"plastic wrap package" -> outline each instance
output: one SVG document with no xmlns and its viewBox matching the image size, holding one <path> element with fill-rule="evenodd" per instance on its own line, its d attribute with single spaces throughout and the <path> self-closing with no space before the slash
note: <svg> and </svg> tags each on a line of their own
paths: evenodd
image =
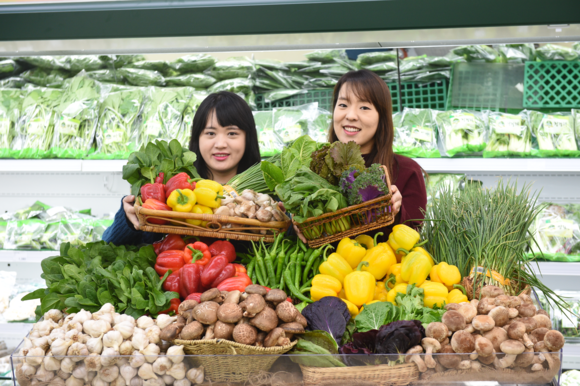
<svg viewBox="0 0 580 386">
<path fill-rule="evenodd" d="M 560 386 L 576 386 L 580 385 L 580 371 L 576 370 L 570 370 L 563 373 L 561 378 L 560 381 Z"/>
<path fill-rule="evenodd" d="M 531 243 L 530 253 L 527 257 L 534 257 L 554 261 L 580 261 L 580 204 L 549 204 L 546 208 L 541 211 L 530 228 L 530 232 L 534 237 L 535 243 Z"/>
<path fill-rule="evenodd" d="M 55 88 L 61 88 L 65 85 L 65 80 L 70 77 L 70 73 L 66 71 L 62 70 L 53 70 L 41 68 L 36 68 L 23 72 L 20 76 L 29 82 L 39 86 Z"/>
<path fill-rule="evenodd" d="M 60 226 L 60 222 L 51 222 L 53 223 L 48 223 L 44 232 L 39 241 L 42 249 L 58 250 L 59 246 L 57 237 L 59 228 Z"/>
<path fill-rule="evenodd" d="M 25 63 L 32 66 L 49 69 L 61 69 L 70 70 L 70 63 L 67 56 L 32 56 L 30 57 L 18 57 L 17 60 Z"/>
<path fill-rule="evenodd" d="M 218 80 L 222 80 L 238 78 L 250 78 L 256 70 L 254 63 L 248 57 L 235 57 L 220 61 L 214 64 L 215 65 L 204 72 Z"/>
<path fill-rule="evenodd" d="M 297 106 L 291 107 L 273 108 L 274 131 L 281 139 L 285 145 L 287 145 L 303 135 L 307 135 L 309 126 L 316 116 L 318 111 L 318 102 Z"/>
<path fill-rule="evenodd" d="M 166 77 L 165 80 L 167 86 L 187 86 L 192 87 L 197 89 L 202 88 L 206 88 L 216 83 L 216 79 L 208 75 L 204 74 L 186 74 L 172 77 Z"/>
<path fill-rule="evenodd" d="M 93 242 L 97 242 L 102 240 L 102 237 L 105 231 L 108 227 L 112 226 L 114 220 L 110 219 L 97 219 L 93 221 Z"/>
<path fill-rule="evenodd" d="M 7 225 L 6 238 L 4 245 L 4 249 L 25 249 L 40 250 L 42 246 L 40 240 L 45 231 L 47 223 L 39 219 L 26 219 L 28 220 L 9 221 Z"/>
<path fill-rule="evenodd" d="M 63 243 L 71 243 L 71 245 L 83 245 L 93 241 L 93 218 L 76 218 L 78 219 L 62 220 L 59 224 L 57 236 L 57 243 L 59 246 Z"/>
<path fill-rule="evenodd" d="M 7 224 L 9 222 L 2 220 L 0 220 L 0 249 L 3 249 L 6 240 Z"/>
<path fill-rule="evenodd" d="M 10 296 L 14 287 L 16 283 L 17 272 L 5 271 L 0 271 L 0 315 L 8 309 L 9 305 Z"/>
<path fill-rule="evenodd" d="M 500 53 L 496 50 L 486 45 L 468 45 L 454 48 L 452 52 L 456 55 L 464 57 L 468 62 L 501 62 L 501 57 Z"/>
<path fill-rule="evenodd" d="M 13 152 L 11 147 L 13 140 L 17 133 L 17 127 L 21 113 L 23 97 L 21 89 L 0 89 L 0 158 L 4 158 L 11 157 Z"/>
<path fill-rule="evenodd" d="M 24 220 L 34 218 L 39 216 L 45 211 L 50 208 L 50 206 L 39 201 L 36 201 L 34 204 L 28 207 L 22 208 L 10 214 L 10 219 L 17 220 Z"/>
<path fill-rule="evenodd" d="M 570 48 L 552 44 L 546 44 L 540 47 L 536 50 L 537 61 L 575 61 L 579 59 L 580 53 Z"/>
<path fill-rule="evenodd" d="M 399 62 L 399 67 L 401 74 L 414 71 L 421 69 L 427 65 L 427 60 L 426 56 L 418 56 L 414 57 L 408 57 Z"/>
<path fill-rule="evenodd" d="M 23 70 L 23 68 L 16 62 L 10 59 L 5 59 L 7 60 L 0 60 L 0 79 L 13 76 L 20 74 Z"/>
<path fill-rule="evenodd" d="M 332 124 L 332 115 L 329 111 L 319 108 L 318 108 L 313 119 L 308 123 L 308 135 L 315 141 L 320 143 L 324 143 L 328 142 L 328 133 L 330 128 Z"/>
<path fill-rule="evenodd" d="M 563 298 L 567 307 L 561 309 L 549 304 L 550 316 L 552 323 L 552 328 L 561 332 L 564 336 L 566 340 L 566 343 L 576 343 L 580 342 L 580 291 L 568 291 L 556 290 L 555 294 Z M 573 383 L 573 385 L 577 386 L 579 383 Z M 560 383 L 562 386 L 564 383 Z"/>
<path fill-rule="evenodd" d="M 493 47 L 501 54 L 503 62 L 512 63 L 524 63 L 527 61 L 536 61 L 536 55 L 535 48 L 533 44 L 500 44 Z"/>
<path fill-rule="evenodd" d="M 138 61 L 127 65 L 126 67 L 152 71 L 156 71 L 162 74 L 166 72 L 169 68 L 168 62 L 161 60 L 144 60 L 142 61 Z"/>
<path fill-rule="evenodd" d="M 0 88 L 21 88 L 25 86 L 28 82 L 28 81 L 21 77 L 11 77 L 0 80 Z"/>
<path fill-rule="evenodd" d="M 328 75 L 330 76 L 339 78 L 353 69 L 346 66 L 338 65 L 334 65 L 320 70 L 320 74 Z"/>
<path fill-rule="evenodd" d="M 347 59 L 347 56 L 345 50 L 339 50 L 319 50 L 309 53 L 305 54 L 305 56 L 308 60 L 326 63 L 334 61 L 334 58 L 342 58 Z"/>
<path fill-rule="evenodd" d="M 320 62 L 310 61 L 296 61 L 292 62 L 284 62 L 285 67 L 289 68 L 291 70 L 297 70 L 314 66 L 320 64 Z"/>
<path fill-rule="evenodd" d="M 434 112 L 439 135 L 440 151 L 442 156 L 452 157 L 458 155 L 481 155 L 487 144 L 488 136 L 487 130 L 488 124 L 488 112 L 481 112 L 462 110 L 453 110 L 442 112 Z"/>
<path fill-rule="evenodd" d="M 296 95 L 305 94 L 309 91 L 302 88 L 302 90 L 298 89 L 275 89 L 277 90 L 272 90 L 265 92 L 263 96 L 266 103 L 271 103 L 275 101 L 291 97 Z"/>
<path fill-rule="evenodd" d="M 142 69 L 130 68 L 125 67 L 117 70 L 118 73 L 123 77 L 131 84 L 135 86 L 140 86 L 144 87 L 149 86 L 161 86 L 165 85 L 165 80 L 162 74 L 156 71 L 146 70 Z"/>
<path fill-rule="evenodd" d="M 464 174 L 459 174 L 431 173 L 425 180 L 426 189 L 427 195 L 427 205 L 429 206 L 433 201 L 439 197 L 439 192 L 444 191 L 457 191 L 461 189 L 466 177 Z"/>
<path fill-rule="evenodd" d="M 156 139 L 165 140 L 169 141 L 177 137 L 182 129 L 182 116 L 195 90 L 189 87 L 167 88 L 150 87 L 146 90 L 143 108 L 138 125 L 136 147 L 139 148 Z"/>
<path fill-rule="evenodd" d="M 131 152 L 138 150 L 136 139 L 137 139 L 137 127 L 136 122 L 142 107 L 144 96 L 144 88 L 133 87 L 129 90 L 113 92 L 108 93 L 100 105 L 98 124 L 96 132 L 96 148 L 95 152 L 90 154 L 88 158 L 93 159 L 127 159 Z"/>
<path fill-rule="evenodd" d="M 126 66 L 131 63 L 145 60 L 145 57 L 142 55 L 100 55 L 99 58 L 107 67 L 112 69 L 119 68 Z"/>
<path fill-rule="evenodd" d="M 450 79 L 451 72 L 451 68 L 445 68 L 425 67 L 424 71 L 420 71 L 416 74 L 414 74 L 414 81 L 428 83 L 426 82 L 430 82 L 437 81 L 443 79 Z"/>
<path fill-rule="evenodd" d="M 247 102 L 250 107 L 255 108 L 256 106 L 255 99 L 255 95 L 253 91 L 254 84 L 253 80 L 246 78 L 235 78 L 221 81 L 211 86 L 208 90 L 209 93 L 215 93 L 221 91 L 228 91 L 239 95 Z"/>
<path fill-rule="evenodd" d="M 182 145 L 184 147 L 189 148 L 190 136 L 191 138 L 192 125 L 195 114 L 200 105 L 207 96 L 208 94 L 205 92 L 195 91 L 192 95 L 185 108 L 182 117 L 182 127 L 178 134 L 176 138 Z"/>
<path fill-rule="evenodd" d="M 106 86 L 86 76 L 85 72 L 81 73 L 73 78 L 71 83 L 64 91 L 58 104 L 55 108 L 56 112 L 54 130 L 51 153 L 59 158 L 82 158 L 86 156 L 91 148 L 94 138 L 99 116 L 99 102 L 102 94 L 106 94 Z"/>
<path fill-rule="evenodd" d="M 396 61 L 397 53 L 393 49 L 389 51 L 376 51 L 359 54 L 357 58 L 357 62 L 362 66 L 366 66 L 381 62 L 392 62 Z"/>
<path fill-rule="evenodd" d="M 105 63 L 97 55 L 74 55 L 67 57 L 67 61 L 69 65 L 69 69 L 75 74 L 83 70 L 88 71 L 93 71 L 98 70 L 104 67 Z"/>
<path fill-rule="evenodd" d="M 529 111 L 528 115 L 531 129 L 534 141 L 534 146 L 532 150 L 532 155 L 540 157 L 579 157 L 580 153 L 576 137 L 574 120 L 571 113 L 556 113 L 546 114 L 534 111 Z"/>
<path fill-rule="evenodd" d="M 99 70 L 86 72 L 86 75 L 93 79 L 101 82 L 121 84 L 125 84 L 125 80 L 123 76 L 117 70 L 113 69 L 102 69 L 104 70 Z"/>
<path fill-rule="evenodd" d="M 272 70 L 279 70 L 286 71 L 290 70 L 290 68 L 286 66 L 284 62 L 278 60 L 268 59 L 254 59 L 254 63 L 255 65 L 260 67 L 265 68 Z"/>
<path fill-rule="evenodd" d="M 414 158 L 436 158 L 441 156 L 437 144 L 437 127 L 434 120 L 432 111 L 428 109 L 416 109 L 404 108 L 402 113 L 393 114 L 393 123 L 395 127 L 395 132 L 393 145 L 393 149 L 396 154 Z"/>
<path fill-rule="evenodd" d="M 285 88 L 290 89 L 294 88 L 291 79 L 286 71 L 278 70 L 272 70 L 265 68 L 260 68 L 256 73 L 258 79 L 264 79 L 264 78 L 272 80 L 282 86 L 279 88 Z"/>
<path fill-rule="evenodd" d="M 193 55 L 187 55 L 179 58 L 173 62 L 169 63 L 170 67 L 176 70 L 180 73 L 186 73 L 201 72 L 211 67 L 216 63 L 216 59 L 210 55 L 204 54 L 195 54 Z"/>
<path fill-rule="evenodd" d="M 64 90 L 48 88 L 39 88 L 28 85 L 22 89 L 24 98 L 22 103 L 21 118 L 17 130 L 17 135 L 14 140 L 12 146 L 15 158 L 34 159 L 46 158 L 50 156 L 56 118 L 56 108 L 59 104 Z"/>
<path fill-rule="evenodd" d="M 483 153 L 483 157 L 531 156 L 532 147 L 531 132 L 528 118 L 527 111 L 523 110 L 519 115 L 495 112 L 490 112 L 489 117 L 489 141 Z"/>
<path fill-rule="evenodd" d="M 312 77 L 308 79 L 304 85 L 305 88 L 332 88 L 336 85 L 338 81 L 338 77 L 332 77 L 329 76 L 325 77 Z"/>
<path fill-rule="evenodd" d="M 280 84 L 269 78 L 261 77 L 259 77 L 254 80 L 254 87 L 259 91 L 257 92 L 262 92 L 272 90 L 282 89 L 285 87 L 284 86 Z"/>
<path fill-rule="evenodd" d="M 284 148 L 284 143 L 280 137 L 274 132 L 273 117 L 273 111 L 253 111 L 254 118 L 258 135 L 258 140 L 261 157 L 270 157 L 280 153 Z"/>
</svg>

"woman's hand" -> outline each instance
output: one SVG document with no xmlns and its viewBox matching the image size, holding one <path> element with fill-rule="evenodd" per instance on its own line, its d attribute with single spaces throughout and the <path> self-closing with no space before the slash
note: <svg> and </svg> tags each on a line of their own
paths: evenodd
<svg viewBox="0 0 580 386">
<path fill-rule="evenodd" d="M 135 200 L 135 196 L 131 195 L 127 195 L 129 196 L 124 197 L 122 201 L 123 201 L 123 208 L 128 220 L 131 222 L 136 230 L 139 230 L 139 221 L 136 215 L 134 207 Z"/>
<path fill-rule="evenodd" d="M 396 186 L 395 185 L 391 185 L 391 189 L 392 197 L 391 201 L 393 209 L 393 216 L 395 216 L 399 213 L 402 203 L 402 196 L 400 192 Z"/>
</svg>

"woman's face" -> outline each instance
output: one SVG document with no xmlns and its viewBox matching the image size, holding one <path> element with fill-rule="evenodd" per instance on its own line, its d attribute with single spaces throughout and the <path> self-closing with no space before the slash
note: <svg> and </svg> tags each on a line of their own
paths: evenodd
<svg viewBox="0 0 580 386">
<path fill-rule="evenodd" d="M 340 89 L 336 106 L 334 110 L 333 123 L 334 129 L 337 137 L 341 142 L 346 143 L 350 141 L 355 141 L 361 148 L 361 154 L 367 154 L 372 151 L 374 143 L 374 138 L 379 122 L 379 115 L 376 109 L 372 103 L 360 100 L 352 90 L 347 81 Z"/>
<path fill-rule="evenodd" d="M 226 182 L 237 173 L 237 167 L 244 154 L 246 142 L 246 133 L 234 125 L 222 127 L 218 121 L 214 110 L 209 115 L 206 125 L 199 138 L 199 146 L 201 154 L 210 171 L 212 172 L 214 180 L 222 183 Z"/>
</svg>

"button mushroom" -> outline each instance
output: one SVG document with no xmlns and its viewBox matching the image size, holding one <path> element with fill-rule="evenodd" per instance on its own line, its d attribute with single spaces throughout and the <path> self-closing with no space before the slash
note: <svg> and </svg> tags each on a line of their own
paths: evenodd
<svg viewBox="0 0 580 386">
<path fill-rule="evenodd" d="M 508 339 L 507 332 L 503 329 L 498 327 L 494 327 L 492 330 L 488 331 L 483 334 L 483 337 L 489 339 L 493 345 L 495 351 L 497 352 L 501 352 L 500 346 L 502 342 L 506 341 Z"/>
<path fill-rule="evenodd" d="M 265 332 L 268 332 L 277 327 L 278 322 L 278 318 L 275 311 L 268 307 L 265 307 L 262 311 L 257 314 L 254 318 L 250 319 L 250 324 Z"/>
<path fill-rule="evenodd" d="M 510 300 L 508 306 L 505 307 L 512 308 L 516 308 L 522 305 L 523 303 L 522 299 L 520 297 L 516 296 L 510 296 Z"/>
<path fill-rule="evenodd" d="M 291 322 L 293 323 L 285 323 L 280 325 L 279 327 L 283 329 L 285 331 L 286 337 L 291 338 L 295 334 L 304 334 L 305 332 L 304 327 L 300 324 L 296 322 Z"/>
<path fill-rule="evenodd" d="M 445 304 L 444 308 L 448 311 L 453 310 L 458 310 L 460 308 L 460 304 L 458 303 L 447 303 L 449 304 Z"/>
<path fill-rule="evenodd" d="M 456 369 L 459 365 L 461 361 L 461 357 L 458 355 L 456 355 L 453 349 L 450 345 L 446 345 L 440 350 L 440 354 L 445 354 L 443 355 L 437 355 L 437 359 L 440 364 L 444 367 L 448 369 Z"/>
<path fill-rule="evenodd" d="M 215 338 L 218 339 L 223 339 L 230 340 L 232 337 L 235 326 L 234 324 L 222 322 L 221 320 L 218 320 L 215 325 L 213 330 Z"/>
<path fill-rule="evenodd" d="M 507 308 L 503 306 L 496 306 L 495 308 L 491 309 L 488 315 L 493 318 L 495 322 L 495 326 L 501 327 L 508 323 L 509 319 L 509 313 Z"/>
<path fill-rule="evenodd" d="M 196 320 L 203 324 L 209 325 L 214 324 L 217 320 L 217 311 L 220 306 L 218 303 L 212 301 L 209 301 L 198 304 L 194 309 L 194 316 Z"/>
<path fill-rule="evenodd" d="M 422 339 L 422 346 L 426 353 L 425 359 L 425 363 L 428 368 L 436 368 L 436 363 L 433 358 L 432 355 L 433 352 L 437 353 L 441 348 L 440 342 L 435 339 L 426 337 Z"/>
<path fill-rule="evenodd" d="M 478 306 L 477 310 L 479 314 L 484 315 L 489 313 L 492 309 L 496 307 L 494 298 L 483 298 L 478 304 Z"/>
<path fill-rule="evenodd" d="M 505 294 L 503 289 L 496 286 L 490 285 L 485 285 L 481 290 L 481 297 L 484 298 L 495 298 L 501 295 Z"/>
<path fill-rule="evenodd" d="M 473 319 L 477 314 L 477 310 L 474 306 L 469 303 L 460 303 L 461 305 L 457 311 L 463 315 L 465 319 L 466 323 L 471 323 Z"/>
<path fill-rule="evenodd" d="M 423 351 L 422 347 L 419 345 L 413 347 L 407 351 L 405 357 L 405 361 L 406 363 L 413 362 L 417 365 L 419 372 L 425 372 L 427 369 L 425 363 L 418 354 L 422 353 Z"/>
<path fill-rule="evenodd" d="M 492 330 L 495 326 L 495 321 L 493 318 L 488 315 L 476 315 L 472 321 L 472 324 L 475 329 L 479 331 L 484 332 Z"/>
<path fill-rule="evenodd" d="M 536 307 L 531 303 L 525 303 L 518 307 L 517 308 L 520 317 L 533 317 L 536 313 Z"/>
<path fill-rule="evenodd" d="M 243 312 L 241 307 L 237 304 L 233 303 L 224 303 L 218 308 L 217 313 L 217 317 L 221 322 L 234 324 L 241 320 L 243 316 Z"/>
<path fill-rule="evenodd" d="M 473 336 L 469 333 L 465 331 L 458 331 L 453 334 L 451 341 L 451 346 L 456 353 L 472 353 L 475 348 L 475 340 Z"/>
<path fill-rule="evenodd" d="M 211 324 L 206 330 L 206 332 L 203 338 L 203 340 L 210 340 L 215 339 L 214 328 L 215 330 L 215 324 Z"/>
<path fill-rule="evenodd" d="M 204 331 L 204 327 L 201 323 L 197 321 L 193 321 L 185 326 L 182 330 L 180 334 L 180 338 L 186 340 L 195 340 L 200 339 Z"/>
<path fill-rule="evenodd" d="M 503 368 L 507 368 L 514 364 L 516 357 L 520 354 L 524 352 L 525 346 L 521 342 L 514 340 L 507 340 L 502 342 L 500 346 L 501 351 L 506 354 L 503 358 L 498 360 L 499 367 Z"/>
<path fill-rule="evenodd" d="M 499 295 L 499 296 L 495 298 L 495 305 L 498 306 L 502 306 L 508 308 L 509 308 L 510 304 L 510 296 L 506 295 Z"/>
<path fill-rule="evenodd" d="M 541 314 L 537 314 L 533 316 L 533 318 L 536 322 L 536 328 L 544 328 L 551 329 L 552 326 L 550 318 L 548 316 Z"/>
<path fill-rule="evenodd" d="M 457 311 L 449 310 L 444 313 L 442 317 L 442 321 L 447 327 L 450 332 L 454 332 L 456 331 L 463 330 L 466 326 L 465 319 L 462 314 Z"/>
<path fill-rule="evenodd" d="M 286 337 L 283 328 L 277 327 L 272 330 L 266 337 L 264 341 L 264 347 L 285 346 L 290 344 L 290 340 Z"/>
<path fill-rule="evenodd" d="M 427 325 L 426 332 L 426 336 L 430 338 L 436 339 L 437 341 L 442 342 L 448 337 L 448 332 L 449 332 L 447 327 L 444 323 L 438 322 L 432 322 Z"/>
<path fill-rule="evenodd" d="M 516 323 L 511 323 L 507 330 L 509 338 L 513 340 L 521 340 L 527 348 L 533 348 L 533 342 L 529 338 L 526 332 L 526 327 L 523 323 L 519 322 L 514 322 Z"/>
<path fill-rule="evenodd" d="M 250 285 L 245 288 L 245 292 L 250 295 L 251 294 L 257 294 L 263 296 L 267 295 L 268 291 L 262 286 L 255 284 L 251 284 L 253 285 Z"/>
<path fill-rule="evenodd" d="M 516 318 L 519 315 L 519 311 L 515 308 L 509 308 L 508 311 L 508 315 L 510 319 Z"/>
<path fill-rule="evenodd" d="M 536 340 L 535 341 L 534 343 L 541 341 L 543 341 L 545 335 L 549 330 L 548 328 L 540 327 L 541 328 L 536 328 L 536 329 L 532 331 L 530 337 L 532 341 Z"/>
<path fill-rule="evenodd" d="M 262 295 L 256 294 L 250 294 L 240 305 L 243 310 L 243 316 L 245 317 L 252 318 L 262 311 L 266 307 L 266 303 Z M 262 288 L 264 287 L 259 286 Z"/>
<path fill-rule="evenodd" d="M 286 293 L 282 290 L 278 289 L 272 289 L 266 294 L 265 299 L 265 300 L 274 304 L 275 305 L 277 305 L 282 302 L 286 301 L 287 297 L 288 297 Z"/>
<path fill-rule="evenodd" d="M 491 356 L 494 354 L 494 350 L 492 342 L 488 339 L 484 337 L 480 336 L 475 339 L 475 350 L 478 354 L 478 358 Z"/>
<path fill-rule="evenodd" d="M 172 323 L 161 330 L 159 335 L 160 339 L 168 341 L 172 341 L 176 339 L 177 338 L 184 327 L 184 324 L 180 323 Z"/>
<path fill-rule="evenodd" d="M 233 338 L 236 342 L 241 344 L 252 345 L 256 342 L 257 338 L 257 332 L 256 328 L 248 324 L 243 323 L 236 325 L 233 331 Z"/>
<path fill-rule="evenodd" d="M 276 313 L 279 319 L 286 323 L 293 322 L 296 318 L 299 312 L 294 305 L 286 301 L 281 301 L 276 307 Z M 271 292 L 275 290 L 269 291 Z"/>
<path fill-rule="evenodd" d="M 552 352 L 556 352 L 560 350 L 564 346 L 565 340 L 563 334 L 556 330 L 550 330 L 545 334 L 544 339 L 545 344 L 546 348 Z"/>
<path fill-rule="evenodd" d="M 194 300 L 185 300 L 179 305 L 178 309 L 178 313 L 179 315 L 183 315 L 186 311 L 191 310 L 198 304 L 198 302 Z"/>
</svg>

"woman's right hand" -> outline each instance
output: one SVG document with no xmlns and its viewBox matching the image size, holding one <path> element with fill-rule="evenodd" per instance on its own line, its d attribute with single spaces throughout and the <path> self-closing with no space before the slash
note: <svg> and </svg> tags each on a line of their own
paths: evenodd
<svg viewBox="0 0 580 386">
<path fill-rule="evenodd" d="M 127 195 L 129 196 L 124 197 L 122 201 L 123 201 L 123 208 L 127 218 L 133 225 L 136 230 L 139 230 L 139 221 L 136 215 L 136 213 L 134 207 L 135 200 L 135 196 L 131 195 Z"/>
<path fill-rule="evenodd" d="M 307 244 L 307 240 L 295 223 L 293 226 L 296 233 L 300 240 L 305 244 Z"/>
</svg>

